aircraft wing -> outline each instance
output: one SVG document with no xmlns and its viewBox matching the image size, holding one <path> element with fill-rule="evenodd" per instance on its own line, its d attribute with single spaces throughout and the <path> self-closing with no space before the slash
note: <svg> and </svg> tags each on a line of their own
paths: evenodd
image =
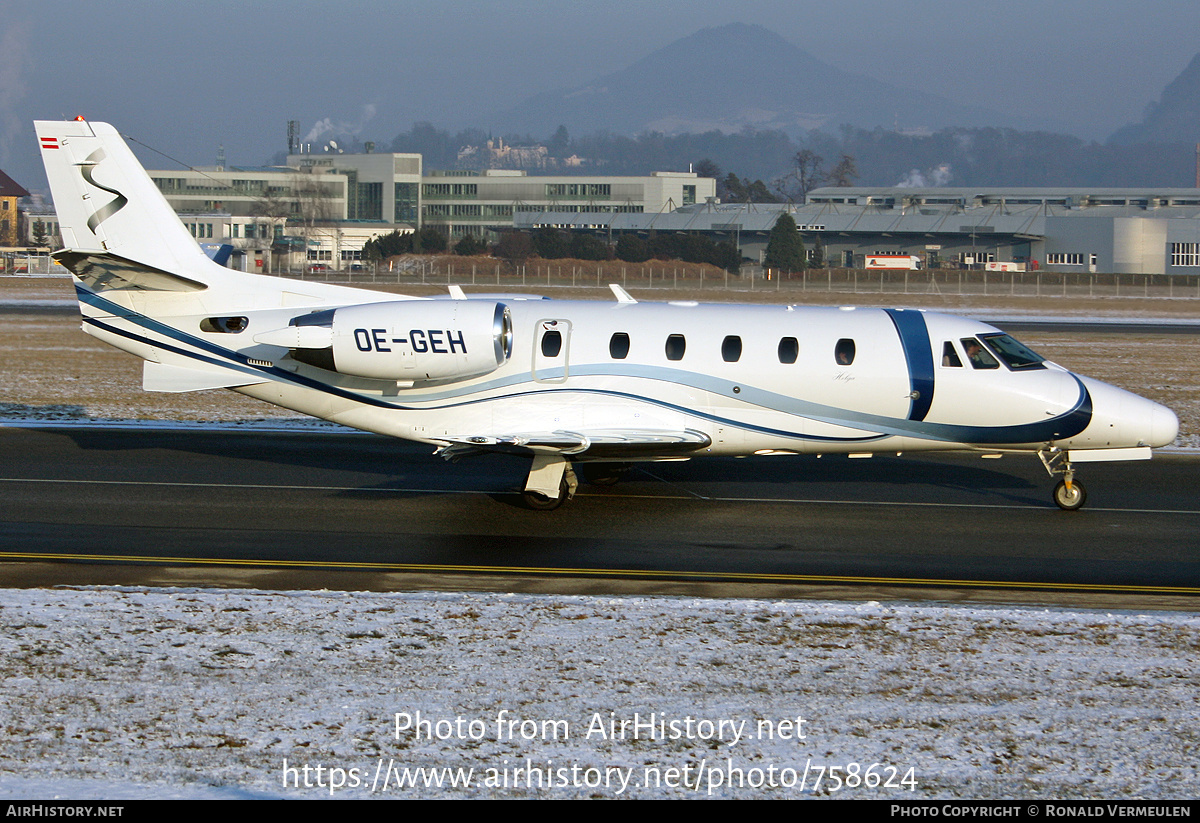
<svg viewBox="0 0 1200 823">
<path fill-rule="evenodd" d="M 584 430 L 515 433 L 504 435 L 482 435 L 438 438 L 449 443 L 436 452 L 448 460 L 483 452 L 529 453 L 534 452 L 556 452 L 566 457 L 652 459 L 658 457 L 682 455 L 710 446 L 712 440 L 703 432 L 688 429 L 676 431 L 663 430 L 598 429 Z"/>
</svg>

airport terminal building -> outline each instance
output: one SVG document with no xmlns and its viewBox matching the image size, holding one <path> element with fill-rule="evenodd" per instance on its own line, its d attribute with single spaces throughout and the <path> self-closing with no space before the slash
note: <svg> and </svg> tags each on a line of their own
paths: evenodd
<svg viewBox="0 0 1200 823">
<path fill-rule="evenodd" d="M 194 236 L 202 243 L 228 243 L 236 248 L 230 265 L 243 270 L 270 268 L 265 258 L 289 249 L 309 264 L 341 268 L 360 260 L 363 244 L 372 237 L 435 226 L 453 242 L 467 235 L 492 243 L 512 228 L 517 214 L 563 213 L 594 216 L 669 212 L 714 198 L 715 180 L 687 172 L 658 172 L 643 176 L 531 175 L 519 170 L 445 171 L 424 172 L 421 154 L 361 153 L 289 154 L 286 169 L 200 169 L 184 171 L 149 171 L 151 177 Z"/>
</svg>

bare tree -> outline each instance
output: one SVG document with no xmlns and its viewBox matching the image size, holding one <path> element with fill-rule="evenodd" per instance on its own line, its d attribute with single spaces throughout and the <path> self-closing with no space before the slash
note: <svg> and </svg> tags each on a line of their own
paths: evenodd
<svg viewBox="0 0 1200 823">
<path fill-rule="evenodd" d="M 819 186 L 827 176 L 820 170 L 824 159 L 809 149 L 803 149 L 794 156 L 794 168 L 787 174 L 775 181 L 774 186 L 787 200 L 794 202 L 801 202 L 810 190 Z"/>
<path fill-rule="evenodd" d="M 339 248 L 340 231 L 334 224 L 333 196 L 323 185 L 308 174 L 295 174 L 291 181 L 293 201 L 291 210 L 299 220 L 301 231 L 305 246 L 305 256 L 307 260 L 310 243 L 316 238 L 324 238 L 331 250 L 330 267 L 340 269 L 340 261 L 333 259 Z"/>
</svg>

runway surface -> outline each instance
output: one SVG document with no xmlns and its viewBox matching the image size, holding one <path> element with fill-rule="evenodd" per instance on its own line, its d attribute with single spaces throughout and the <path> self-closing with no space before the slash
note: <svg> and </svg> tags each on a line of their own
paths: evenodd
<svg viewBox="0 0 1200 823">
<path fill-rule="evenodd" d="M 528 461 L 493 455 L 447 465 L 426 447 L 368 435 L 141 428 L 59 428 L 0 428 L 0 586 L 123 581 L 343 589 L 402 588 L 433 577 L 455 588 L 496 588 L 495 580 L 573 581 L 573 590 L 694 592 L 698 586 L 741 584 L 750 595 L 781 596 L 817 591 L 919 591 L 934 597 L 985 596 L 1063 602 L 1085 595 L 1164 597 L 1163 605 L 1200 606 L 1200 457 L 1160 454 L 1148 462 L 1085 465 L 1081 477 L 1090 492 L 1086 510 L 1061 513 L 1050 501 L 1051 480 L 1033 455 L 986 460 L 976 456 L 720 458 L 644 465 L 615 487 L 582 486 L 578 497 L 555 513 L 522 509 L 519 493 Z"/>
</svg>

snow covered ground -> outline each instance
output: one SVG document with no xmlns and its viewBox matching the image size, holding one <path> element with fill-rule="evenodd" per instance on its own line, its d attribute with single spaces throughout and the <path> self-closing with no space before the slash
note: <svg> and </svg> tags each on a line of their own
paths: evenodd
<svg viewBox="0 0 1200 823">
<path fill-rule="evenodd" d="M 790 797 L 826 795 L 879 798 L 1186 798 L 1200 795 L 1200 617 L 1188 614 L 1073 613 L 1060 610 L 634 597 L 102 589 L 0 591 L 0 654 L 5 697 L 0 707 L 0 797 L 107 799 L 182 797 Z"/>
</svg>

